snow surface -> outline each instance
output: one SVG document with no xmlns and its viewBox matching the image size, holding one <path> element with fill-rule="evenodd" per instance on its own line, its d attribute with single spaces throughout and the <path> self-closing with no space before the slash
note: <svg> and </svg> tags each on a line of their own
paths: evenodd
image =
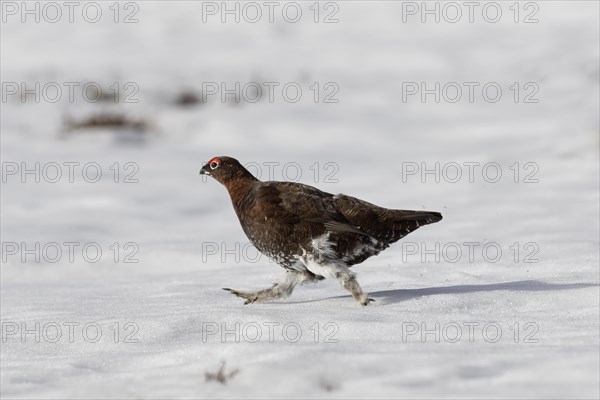
<svg viewBox="0 0 600 400">
<path fill-rule="evenodd" d="M 200 2 L 139 2 L 138 24 L 113 23 L 109 17 L 93 25 L 77 17 L 74 23 L 21 22 L 11 16 L 1 25 L 2 82 L 100 82 L 104 86 L 136 82 L 138 104 L 91 104 L 80 99 L 21 103 L 14 95 L 1 103 L 1 152 L 3 167 L 67 162 L 98 163 L 104 174 L 98 183 L 87 183 L 76 168 L 73 184 L 64 177 L 57 184 L 9 175 L 2 182 L 1 353 L 1 395 L 6 398 L 599 398 L 599 11 L 598 2 L 538 1 L 537 24 L 512 23 L 511 2 L 501 2 L 504 18 L 499 22 L 421 23 L 418 18 L 402 23 L 402 2 L 337 2 L 339 24 L 312 23 L 308 2 L 300 2 L 307 17 L 298 23 L 202 22 Z M 265 167 L 264 162 L 299 163 L 303 182 L 333 193 L 346 193 L 389 208 L 441 210 L 445 220 L 418 230 L 380 255 L 352 268 L 375 302 L 362 308 L 332 280 L 297 288 L 291 299 L 247 306 L 220 288 L 263 289 L 278 279 L 283 270 L 248 247 L 223 187 L 198 175 L 199 167 L 214 155 L 229 155 Z M 231 104 L 210 98 L 207 104 L 183 108 L 172 102 L 184 90 L 200 91 L 204 82 L 259 81 L 302 83 L 305 96 L 296 104 L 283 101 Z M 473 101 L 402 101 L 402 82 L 498 82 L 505 92 L 499 102 Z M 504 173 L 498 183 L 486 183 L 478 169 L 473 182 L 464 177 L 457 183 L 401 176 L 408 163 L 498 163 Z M 79 120 L 102 109 L 149 120 L 153 130 L 141 135 L 120 130 L 82 130 L 66 136 L 62 123 L 66 116 Z M 64 253 L 56 263 L 8 254 L 6 243 L 33 245 L 78 242 L 72 263 Z M 308 85 L 336 82 L 338 104 L 313 103 Z M 513 102 L 509 85 L 536 82 L 538 103 Z M 85 262 L 80 247 L 93 241 L 104 251 L 97 263 Z M 497 263 L 481 253 L 484 243 L 498 244 L 503 252 Z M 122 183 L 128 161 L 138 166 L 137 183 Z M 123 263 L 129 241 L 138 245 L 137 263 Z M 208 379 L 224 363 L 225 383 Z M 119 183 L 115 183 L 110 166 L 120 162 Z M 116 241 L 121 249 L 117 263 L 109 247 Z M 537 165 L 536 183 L 522 182 Z M 455 263 L 451 246 L 457 243 L 463 252 Z M 513 163 L 519 162 L 519 183 L 513 183 Z M 478 242 L 471 260 L 465 242 Z M 274 179 L 293 176 L 278 167 Z M 112 2 L 100 2 L 107 16 Z M 332 170 L 337 183 L 324 179 Z M 321 171 L 315 183 L 313 164 Z"/>
</svg>

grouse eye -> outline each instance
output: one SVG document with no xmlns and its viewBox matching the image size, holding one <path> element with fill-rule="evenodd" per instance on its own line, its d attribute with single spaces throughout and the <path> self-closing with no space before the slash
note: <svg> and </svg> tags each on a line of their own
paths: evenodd
<svg viewBox="0 0 600 400">
<path fill-rule="evenodd" d="M 212 170 L 216 169 L 219 165 L 216 161 L 212 161 L 209 165 Z"/>
</svg>

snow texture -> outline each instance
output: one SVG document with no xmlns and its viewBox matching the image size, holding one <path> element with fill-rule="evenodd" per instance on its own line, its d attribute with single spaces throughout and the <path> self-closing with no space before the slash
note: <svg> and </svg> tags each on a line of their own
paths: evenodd
<svg viewBox="0 0 600 400">
<path fill-rule="evenodd" d="M 143 1 L 119 5 L 119 23 L 114 22 L 113 2 L 97 2 L 103 14 L 99 23 L 86 22 L 77 7 L 72 24 L 64 5 L 60 22 L 47 22 L 56 14 L 49 8 L 39 22 L 12 13 L 22 2 L 2 2 L 1 49 L 2 262 L 1 271 L 1 398 L 132 398 L 599 398 L 599 2 L 540 1 L 518 4 L 520 22 L 514 22 L 514 2 L 497 2 L 503 14 L 496 24 L 482 18 L 483 1 L 468 22 L 468 8 L 460 3 L 462 18 L 453 24 L 454 11 L 440 4 L 441 22 L 408 13 L 422 2 L 358 1 L 320 3 L 319 23 L 314 22 L 313 2 L 298 2 L 303 14 L 299 23 L 285 22 L 278 7 L 270 24 L 266 6 L 258 23 L 228 17 L 203 13 L 206 2 Z M 351 269 L 374 302 L 362 308 L 333 280 L 299 286 L 290 298 L 252 306 L 220 289 L 259 290 L 279 280 L 284 271 L 248 245 L 222 185 L 198 174 L 201 165 L 215 155 L 232 155 L 266 180 L 273 162 L 274 180 L 296 180 L 332 193 L 344 193 L 390 208 L 441 211 L 445 219 L 415 232 L 377 256 Z M 200 95 L 205 82 L 226 83 L 229 89 L 252 82 L 274 82 L 274 101 L 234 101 L 233 96 L 209 95 L 205 104 L 177 105 L 175 98 L 186 91 Z M 99 112 L 118 113 L 149 124 L 146 131 L 113 128 L 64 130 L 65 119 L 79 122 Z M 122 94 L 119 101 L 86 102 L 80 89 L 87 82 L 98 82 L 106 92 L 116 81 Z M 55 103 L 52 84 L 37 103 L 30 92 L 23 103 L 10 82 L 29 89 L 55 81 L 64 91 Z M 284 99 L 280 89 L 290 81 L 302 87 L 302 98 L 295 104 Z M 440 96 L 406 95 L 413 82 L 430 90 L 440 81 Z M 39 162 L 40 182 L 22 169 L 34 169 Z M 77 82 L 73 101 L 68 100 L 68 82 Z M 489 101 L 498 85 L 503 90 L 498 102 Z M 317 82 L 320 90 L 316 104 L 310 86 Z M 90 262 L 98 246 L 103 251 L 98 262 Z M 484 99 L 481 88 L 492 81 L 488 98 Z M 470 102 L 468 82 L 477 82 Z M 122 23 L 131 12 L 139 22 Z M 332 12 L 338 23 L 322 23 Z M 73 182 L 69 182 L 69 161 L 73 167 Z M 324 103 L 327 94 L 340 102 Z M 539 22 L 523 23 L 530 14 Z M 139 102 L 124 103 L 125 95 Z M 457 86 L 463 91 L 454 103 Z"/>
</svg>

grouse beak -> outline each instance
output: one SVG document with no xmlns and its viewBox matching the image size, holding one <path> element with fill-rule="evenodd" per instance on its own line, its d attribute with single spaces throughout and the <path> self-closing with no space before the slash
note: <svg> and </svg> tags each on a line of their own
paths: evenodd
<svg viewBox="0 0 600 400">
<path fill-rule="evenodd" d="M 201 175 L 211 175 L 209 171 L 209 167 L 207 162 L 200 170 L 199 173 Z"/>
</svg>

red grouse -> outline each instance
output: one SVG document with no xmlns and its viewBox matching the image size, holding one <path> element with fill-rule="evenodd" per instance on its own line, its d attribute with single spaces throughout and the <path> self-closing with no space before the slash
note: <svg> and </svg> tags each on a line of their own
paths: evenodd
<svg viewBox="0 0 600 400">
<path fill-rule="evenodd" d="M 304 184 L 288 182 L 259 181 L 235 159 L 223 156 L 213 158 L 201 168 L 200 173 L 211 176 L 226 187 L 244 232 L 255 247 L 287 270 L 280 282 L 267 289 L 252 292 L 224 289 L 246 300 L 245 304 L 264 301 L 289 296 L 297 284 L 317 281 L 326 278 L 335 278 L 361 305 L 367 305 L 371 300 L 361 288 L 349 267 L 377 254 L 419 227 L 440 221 L 443 217 L 439 212 L 425 211 L 393 210 L 380 207 L 359 199 L 341 194 L 334 195 Z"/>
</svg>

